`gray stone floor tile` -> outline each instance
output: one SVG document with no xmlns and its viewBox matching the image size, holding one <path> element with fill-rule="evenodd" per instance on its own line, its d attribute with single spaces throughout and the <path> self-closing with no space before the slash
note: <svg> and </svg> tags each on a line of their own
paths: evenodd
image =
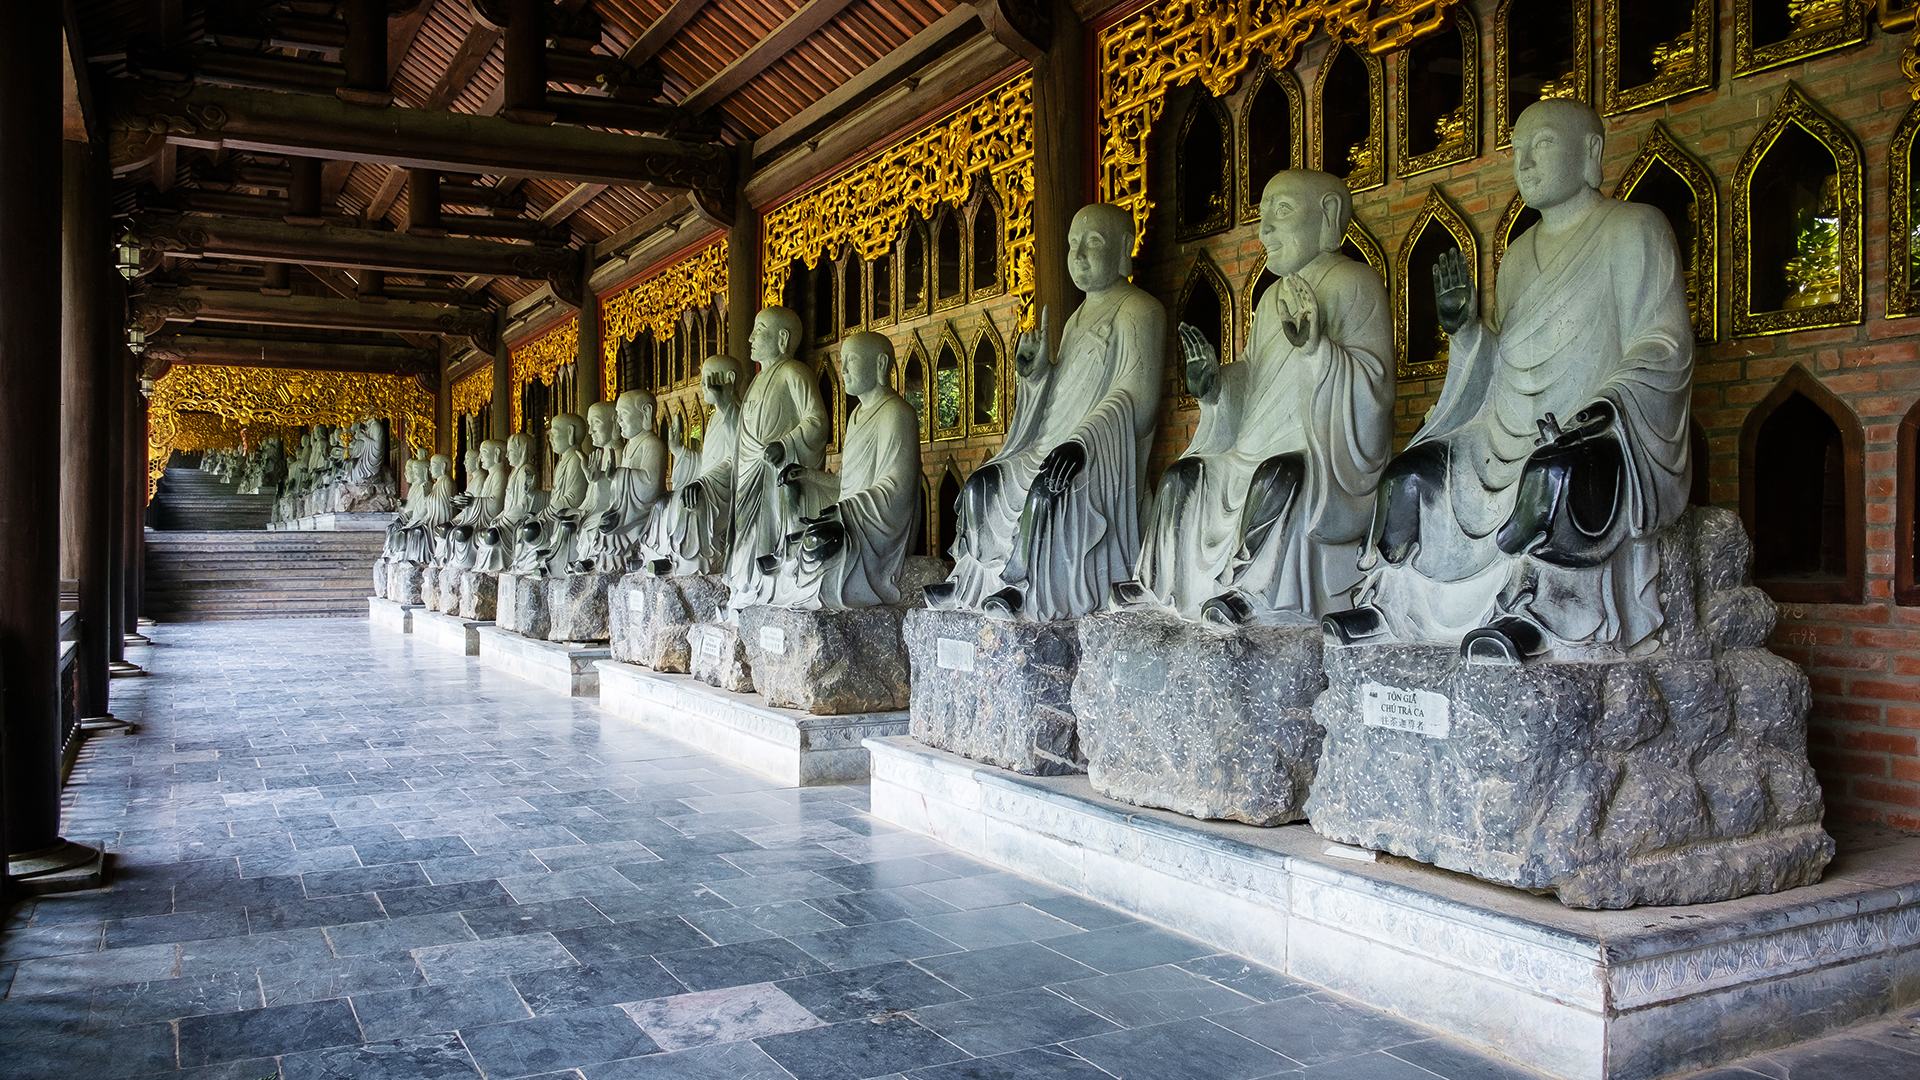
<svg viewBox="0 0 1920 1080">
<path fill-rule="evenodd" d="M 249 971 L 211 974 L 101 988 L 92 992 L 91 1017 L 98 1026 L 114 1027 L 177 1019 L 181 1017 L 257 1009 L 265 1005 L 257 976 Z"/>
<path fill-rule="evenodd" d="M 503 977 L 460 981 L 385 992 L 356 995 L 352 999 L 355 1014 L 367 1039 L 376 1041 L 515 1021 L 533 1015 L 510 981 Z"/>
<path fill-rule="evenodd" d="M 687 988 L 650 957 L 606 966 L 578 965 L 516 973 L 510 979 L 520 996 L 536 1015 L 545 1015 L 604 1005 L 613 1005 L 685 993 Z"/>
<path fill-rule="evenodd" d="M 513 903 L 511 895 L 496 880 L 485 879 L 402 889 L 384 890 L 378 894 L 382 907 L 390 917 L 398 917 L 473 909 Z"/>
<path fill-rule="evenodd" d="M 437 983 L 558 967 L 575 960 L 552 933 L 536 933 L 516 937 L 430 946 L 413 950 L 413 954 L 429 981 Z"/>
<path fill-rule="evenodd" d="M 179 1063 L 184 1067 L 326 1047 L 358 1044 L 363 1040 L 348 1000 L 337 999 L 307 1003 L 277 1006 L 250 1011 L 183 1018 L 179 1023 Z"/>
<path fill-rule="evenodd" d="M 861 1080 L 966 1058 L 965 1052 L 905 1015 L 894 1015 L 876 1021 L 858 1020 L 756 1040 L 760 1048 L 798 1080 Z"/>
<path fill-rule="evenodd" d="M 916 916 L 914 921 L 967 949 L 977 949 L 1018 942 L 1049 939 L 1084 932 L 1082 928 L 1026 905 L 1008 905 L 943 914 Z"/>
<path fill-rule="evenodd" d="M 1036 988 L 915 1009 L 915 1019 L 975 1056 L 992 1056 L 1029 1047 L 1092 1036 L 1118 1030 L 1118 1025 L 1046 989 Z"/>
<path fill-rule="evenodd" d="M 791 1076 L 752 1042 L 736 1042 L 585 1066 L 580 1071 L 587 1080 L 792 1080 Z"/>
<path fill-rule="evenodd" d="M 741 943 L 660 954 L 654 958 L 681 982 L 693 990 L 703 991 L 761 982 L 770 982 L 826 972 L 829 967 L 790 942 L 779 938 L 769 938 Z"/>
<path fill-rule="evenodd" d="M 162 1023 L 115 1029 L 110 1037 L 84 1038 L 60 1035 L 0 1043 L 0 1074 L 11 1080 L 70 1080 L 81 1077 L 115 1080 L 174 1068 L 176 1063 L 176 1042 L 172 1025 Z"/>
<path fill-rule="evenodd" d="M 1050 990 L 1124 1027 L 1142 1027 L 1247 1007 L 1252 999 L 1205 978 L 1174 966 L 1160 966 L 1052 985 Z"/>
<path fill-rule="evenodd" d="M 1301 1065 L 1310 1066 L 1379 1049 L 1387 1049 L 1431 1038 L 1431 1032 L 1386 1015 L 1321 993 L 1283 1000 L 1211 1016 L 1211 1021 L 1287 1056 Z"/>
<path fill-rule="evenodd" d="M 457 1078 L 477 1078 L 481 1075 L 459 1035 L 450 1032 L 386 1040 L 359 1046 L 346 1046 L 286 1055 L 281 1061 L 282 1080 L 337 1080 L 342 1077 L 354 1080 L 453 1080 Z"/>
<path fill-rule="evenodd" d="M 872 1017 L 960 1000 L 968 996 L 910 963 L 897 962 L 833 972 L 789 980 L 779 984 L 789 995 L 823 1020 L 833 1022 Z"/>
<path fill-rule="evenodd" d="M 1071 1042 L 1067 1048 L 1122 1080 L 1252 1080 L 1281 1075 L 1298 1064 L 1270 1049 L 1199 1018 L 1141 1028 L 1127 1029 Z"/>
<path fill-rule="evenodd" d="M 597 926 L 561 931 L 552 935 L 578 962 L 586 964 L 606 964 L 638 959 L 646 956 L 707 947 L 713 943 L 689 924 L 675 916 L 615 923 L 610 926 Z"/>
<path fill-rule="evenodd" d="M 1006 872 L 992 873 L 927 882 L 914 887 L 958 909 L 973 909 L 1023 903 L 1067 896 L 1061 890 L 1037 881 Z"/>
<path fill-rule="evenodd" d="M 917 1070 L 908 1075 L 908 1080 L 1113 1080 L 1110 1074 L 1061 1046 L 1040 1046 L 982 1059 L 975 1059 Z"/>
<path fill-rule="evenodd" d="M 267 1005 L 273 1005 L 315 1001 L 420 986 L 427 980 L 410 952 L 388 951 L 362 956 L 336 957 L 294 965 L 259 968 L 257 974 Z"/>
<path fill-rule="evenodd" d="M 834 929 L 844 925 L 805 902 L 788 901 L 742 908 L 729 908 L 681 913 L 681 917 L 716 942 L 723 945 L 758 939 Z"/>
<path fill-rule="evenodd" d="M 1267 1002 L 1313 993 L 1318 988 L 1231 954 L 1216 954 L 1181 962 L 1175 966 L 1201 975 L 1260 1002 Z"/>
<path fill-rule="evenodd" d="M 663 1051 L 677 1051 L 716 1044 L 736 1042 L 822 1026 L 822 1021 L 770 982 L 727 986 L 729 987 L 627 1004 L 622 1007 Z"/>
<path fill-rule="evenodd" d="M 477 937 L 484 938 L 519 935 L 607 925 L 611 921 L 583 897 L 560 900 L 521 904 L 505 904 L 481 907 L 463 911 L 461 916 Z"/>
<path fill-rule="evenodd" d="M 736 906 L 750 906 L 787 900 L 802 900 L 844 893 L 848 891 L 836 882 L 809 871 L 798 871 L 754 877 L 736 877 L 724 880 L 711 880 L 705 883 L 716 893 Z"/>
<path fill-rule="evenodd" d="M 1195 959 L 1215 951 L 1198 941 L 1143 923 L 1137 922 L 1048 939 L 1046 946 L 1109 974 Z"/>
<path fill-rule="evenodd" d="M 610 866 L 593 866 L 510 877 L 500 879 L 500 885 L 510 893 L 516 902 L 522 904 L 545 901 L 603 895 L 636 889 L 635 885 Z"/>
<path fill-rule="evenodd" d="M 19 964 L 8 993 L 9 997 L 56 993 L 176 977 L 179 973 L 179 946 L 174 944 L 154 944 L 90 953 L 25 960 Z"/>
<path fill-rule="evenodd" d="M 104 921 L 95 919 L 58 923 L 46 926 L 10 928 L 0 935 L 0 961 L 14 961 L 76 953 L 96 952 L 102 948 Z M 127 944 L 142 944 L 146 942 L 128 942 Z"/>
<path fill-rule="evenodd" d="M 536 1017 L 507 1024 L 477 1027 L 461 1032 L 466 1045 L 488 1080 L 501 1080 L 656 1053 L 657 1047 L 628 1014 L 613 1005 Z"/>
<path fill-rule="evenodd" d="M 475 940 L 476 936 L 459 914 L 431 914 L 341 925 L 323 928 L 335 955 L 342 957 L 369 955 L 382 952 L 404 951 L 427 946 Z"/>
</svg>

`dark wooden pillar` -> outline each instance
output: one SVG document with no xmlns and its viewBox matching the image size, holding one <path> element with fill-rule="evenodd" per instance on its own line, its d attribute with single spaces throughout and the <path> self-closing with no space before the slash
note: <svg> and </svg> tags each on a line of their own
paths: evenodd
<svg viewBox="0 0 1920 1080">
<path fill-rule="evenodd" d="M 47 164 L 60 160 L 62 137 L 61 6 L 49 4 L 14 5 L 6 34 L 0 36 L 0 253 L 0 297 L 0 429 L 0 617 L 0 770 L 5 771 L 5 838 L 10 874 L 16 877 L 79 865 L 98 856 L 60 838 L 61 736 L 58 680 L 61 273 L 61 190 Z"/>
<path fill-rule="evenodd" d="M 602 385 L 600 302 L 591 285 L 591 264 L 583 266 L 581 280 L 582 301 L 577 313 L 577 345 L 575 371 L 576 400 L 572 407 L 574 411 L 584 416 L 589 405 L 613 398 L 613 387 Z"/>
<path fill-rule="evenodd" d="M 102 156 L 86 142 L 63 142 L 63 250 L 60 394 L 60 575 L 78 584 L 78 715 L 85 720 L 108 715 L 108 640 L 112 628 L 109 460 L 109 435 L 115 420 L 109 382 L 110 318 L 106 302 L 109 251 L 106 175 Z"/>
<path fill-rule="evenodd" d="M 127 388 L 122 397 L 124 442 L 123 453 L 124 483 L 119 492 L 123 508 L 120 537 L 123 584 L 121 593 L 123 638 L 126 644 L 139 646 L 151 643 L 140 631 L 139 620 L 143 610 L 145 509 L 148 485 L 147 440 L 145 399 L 139 389 L 140 361 L 129 357 L 127 371 Z"/>
<path fill-rule="evenodd" d="M 322 159 L 309 157 L 290 157 L 289 161 L 291 176 L 289 187 L 289 211 L 285 218 L 290 222 L 320 224 L 323 220 L 322 179 Z"/>
<path fill-rule="evenodd" d="M 546 110 L 545 97 L 547 87 L 545 17 L 543 0 L 507 0 L 508 22 L 504 28 L 503 73 L 501 115 L 515 119 L 544 117 L 550 122 L 552 114 Z"/>
<path fill-rule="evenodd" d="M 510 384 L 511 375 L 510 354 L 505 338 L 506 320 L 506 306 L 496 309 L 495 350 L 494 354 L 490 426 L 493 437 L 505 441 L 513 432 L 511 426 L 511 396 L 513 389 Z"/>
<path fill-rule="evenodd" d="M 386 105 L 392 101 L 388 92 L 387 31 L 387 0 L 345 0 L 345 15 L 347 38 L 341 55 L 346 71 L 346 85 L 337 93 L 340 98 L 357 104 Z"/>
<path fill-rule="evenodd" d="M 1051 35 L 1044 54 L 1033 62 L 1035 143 L 1034 252 L 1036 290 L 1034 320 L 1037 328 L 1040 308 L 1051 308 L 1055 349 L 1067 319 L 1082 297 L 1067 268 L 1067 235 L 1073 215 L 1092 198 L 1092 149 L 1089 135 L 1090 91 L 1086 33 L 1069 0 L 1053 0 Z"/>
<path fill-rule="evenodd" d="M 129 356 L 117 331 L 126 323 L 125 283 L 116 271 L 108 275 L 106 304 L 109 320 L 106 339 L 108 386 L 108 520 L 110 585 L 109 600 L 111 627 L 108 637 L 109 671 L 123 670 L 128 666 L 125 655 L 126 635 L 137 628 L 126 619 L 126 556 L 127 478 L 128 411 L 125 399 L 131 393 Z"/>
<path fill-rule="evenodd" d="M 733 223 L 728 232 L 727 281 L 727 351 L 751 376 L 749 340 L 754 318 L 761 307 L 761 288 L 760 217 L 745 194 L 747 178 L 751 171 L 751 144 L 743 142 L 738 172 Z"/>
<path fill-rule="evenodd" d="M 438 169 L 408 168 L 407 173 L 407 232 L 411 234 L 440 235 L 444 233 L 441 220 L 441 175 Z"/>
</svg>

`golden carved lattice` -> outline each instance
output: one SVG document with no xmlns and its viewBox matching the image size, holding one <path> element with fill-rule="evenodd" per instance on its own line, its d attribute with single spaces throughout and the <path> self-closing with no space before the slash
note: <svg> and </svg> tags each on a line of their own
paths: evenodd
<svg viewBox="0 0 1920 1080">
<path fill-rule="evenodd" d="M 544 385 L 552 385 L 559 369 L 578 359 L 578 316 L 571 316 L 539 336 L 512 350 L 510 354 L 510 391 L 512 403 L 511 431 L 522 431 L 523 407 L 522 388 L 535 379 Z"/>
<path fill-rule="evenodd" d="M 727 289 L 728 246 L 724 237 L 655 274 L 601 301 L 602 385 L 610 388 L 618 385 L 617 370 L 620 346 L 643 330 L 651 332 L 658 341 L 672 337 L 676 323 L 687 311 L 724 300 Z"/>
<path fill-rule="evenodd" d="M 1375 57 L 1400 49 L 1439 28 L 1458 0 L 1169 0 L 1149 5 L 1100 32 L 1097 39 L 1100 198 L 1127 208 L 1134 215 L 1137 237 L 1141 238 L 1153 203 L 1147 191 L 1147 149 L 1149 136 L 1163 109 L 1167 90 L 1196 78 L 1215 96 L 1227 96 L 1245 69 L 1265 54 L 1279 70 L 1291 66 L 1296 48 L 1318 29 Z"/>
<path fill-rule="evenodd" d="M 158 477 L 174 449 L 195 449 L 178 441 L 202 439 L 208 422 L 193 418 L 191 414 L 210 414 L 257 435 L 269 428 L 303 428 L 316 423 L 347 426 L 373 415 L 403 424 L 407 443 L 418 449 L 431 450 L 435 440 L 434 397 L 411 376 L 194 365 L 175 365 L 157 382 L 149 406 L 149 477 Z"/>
<path fill-rule="evenodd" d="M 1031 74 L 1022 74 L 821 185 L 769 211 L 763 218 L 763 303 L 779 305 L 794 261 L 810 267 L 848 245 L 870 262 L 889 252 L 914 211 L 930 222 L 941 205 L 958 208 L 969 198 L 976 175 L 988 175 L 1001 209 L 1010 292 L 1021 299 L 1021 328 L 1030 328 L 1033 318 L 1033 86 Z"/>
<path fill-rule="evenodd" d="M 488 407 L 493 397 L 493 367 L 489 364 L 483 364 L 456 382 L 451 389 L 452 412 L 456 416 L 476 416 Z"/>
</svg>

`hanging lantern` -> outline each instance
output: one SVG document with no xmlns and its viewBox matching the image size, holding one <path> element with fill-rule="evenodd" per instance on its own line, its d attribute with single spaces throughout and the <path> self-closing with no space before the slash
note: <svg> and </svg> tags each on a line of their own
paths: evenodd
<svg viewBox="0 0 1920 1080">
<path fill-rule="evenodd" d="M 123 278 L 130 280 L 139 274 L 141 267 L 141 250 L 138 238 L 130 224 L 121 235 L 116 244 L 116 259 L 117 267 Z"/>
<path fill-rule="evenodd" d="M 137 355 L 144 353 L 147 347 L 147 333 L 137 324 L 130 327 L 127 332 L 127 344 L 129 351 Z"/>
<path fill-rule="evenodd" d="M 137 383 L 139 392 L 143 399 L 151 399 L 155 389 L 155 380 L 150 376 L 143 374 L 138 377 Z"/>
</svg>

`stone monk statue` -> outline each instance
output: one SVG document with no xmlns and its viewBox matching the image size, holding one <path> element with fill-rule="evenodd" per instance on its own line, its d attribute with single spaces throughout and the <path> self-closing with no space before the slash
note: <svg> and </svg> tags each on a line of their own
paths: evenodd
<svg viewBox="0 0 1920 1080">
<path fill-rule="evenodd" d="M 1016 347 L 1017 408 L 1001 451 L 968 478 L 959 502 L 959 535 L 952 548 L 957 564 L 949 580 L 926 589 L 929 607 L 977 610 L 997 619 L 1058 620 L 1084 615 L 1107 601 L 1112 583 L 1129 578 L 1139 547 L 1140 480 L 1150 451 L 1161 389 L 1165 320 L 1162 304 L 1129 282 L 1134 231 L 1131 214 L 1116 205 L 1094 204 L 1079 210 L 1069 228 L 1069 271 L 1086 298 L 1064 327 L 1057 365 L 1048 352 L 1049 313 L 1043 310 L 1038 334 L 1023 334 Z"/>
<path fill-rule="evenodd" d="M 475 534 L 476 552 L 472 569 L 487 573 L 500 573 L 512 564 L 515 540 L 521 526 L 530 520 L 543 506 L 543 493 L 538 489 L 539 470 L 532 462 L 534 439 L 527 433 L 515 433 L 506 442 L 508 470 L 501 470 L 506 476 L 499 486 L 500 510 L 490 523 Z"/>
<path fill-rule="evenodd" d="M 741 364 L 728 355 L 709 356 L 701 368 L 702 398 L 713 410 L 706 423 L 698 451 L 689 448 L 682 420 L 676 415 L 669 430 L 669 448 L 673 458 L 671 478 L 674 490 L 662 512 L 658 514 L 647 549 L 652 555 L 652 568 L 656 573 L 680 575 L 721 573 L 725 568 L 729 547 L 734 491 L 734 468 L 740 420 L 739 387 Z"/>
<path fill-rule="evenodd" d="M 350 457 L 345 478 L 352 483 L 371 483 L 380 477 L 386 467 L 387 449 L 386 425 L 377 417 L 368 417 L 350 429 Z"/>
<path fill-rule="evenodd" d="M 1600 196 L 1603 126 L 1591 107 L 1557 98 L 1529 106 L 1514 127 L 1515 183 L 1542 220 L 1511 244 L 1503 261 L 1494 318 L 1482 323 L 1467 266 L 1456 251 L 1437 263 L 1434 276 L 1440 325 L 1452 338 L 1450 371 L 1427 423 L 1382 479 L 1362 568 L 1366 573 L 1356 610 L 1327 616 L 1326 628 L 1336 639 L 1459 642 L 1468 661 L 1515 663 L 1551 650 L 1559 659 L 1603 659 L 1649 652 L 1664 621 L 1655 589 L 1660 565 L 1655 535 L 1684 511 L 1690 482 L 1688 424 L 1693 340 L 1675 238 L 1657 208 Z"/>
<path fill-rule="evenodd" d="M 1200 422 L 1186 453 L 1165 472 L 1143 534 L 1135 582 L 1116 584 L 1113 597 L 1120 607 L 1156 602 L 1189 617 L 1226 625 L 1312 621 L 1331 610 L 1347 608 L 1346 594 L 1358 583 L 1358 542 L 1365 537 L 1379 475 L 1390 457 L 1395 389 L 1391 318 L 1380 274 L 1340 253 L 1352 210 L 1346 183 L 1322 171 L 1279 172 L 1265 185 L 1259 231 L 1275 281 L 1264 294 L 1254 314 L 1245 360 L 1225 367 L 1196 327 L 1179 326 L 1188 389 L 1201 403 Z"/>
<path fill-rule="evenodd" d="M 575 512 L 585 503 L 590 481 L 587 457 L 581 446 L 586 434 L 586 423 L 577 413 L 562 413 L 551 421 L 548 432 L 550 448 L 557 457 L 545 507 L 521 525 L 516 536 L 512 572 L 547 577 L 553 568 L 551 562 L 564 548 L 575 525 Z"/>
<path fill-rule="evenodd" d="M 666 443 L 654 430 L 656 402 L 652 394 L 639 390 L 624 391 L 613 404 L 621 446 L 618 459 L 606 477 L 605 505 L 598 514 L 583 514 L 582 532 L 576 542 L 574 571 L 624 573 L 639 555 L 642 542 L 647 538 L 665 491 L 667 454 Z"/>
<path fill-rule="evenodd" d="M 781 539 L 779 475 L 791 463 L 819 470 L 832 429 L 812 370 L 796 358 L 802 338 L 802 322 L 795 312 L 777 305 L 758 312 L 750 338 L 751 359 L 760 366 L 741 406 L 738 450 L 735 460 L 732 537 L 726 573 L 732 608 L 743 607 L 762 599 L 763 575 L 757 558 L 772 551 Z"/>
<path fill-rule="evenodd" d="M 780 553 L 764 556 L 763 572 L 774 574 L 770 600 L 773 605 L 811 609 L 865 607 L 900 602 L 899 578 L 914 527 L 923 511 L 920 502 L 920 430 L 917 412 L 890 384 L 896 356 L 891 340 L 875 332 L 851 334 L 840 351 L 844 391 L 860 400 L 847 425 L 838 475 L 790 464 L 782 472 L 784 519 L 789 522 Z M 802 516 L 802 507 L 825 507 L 813 516 Z"/>
</svg>

